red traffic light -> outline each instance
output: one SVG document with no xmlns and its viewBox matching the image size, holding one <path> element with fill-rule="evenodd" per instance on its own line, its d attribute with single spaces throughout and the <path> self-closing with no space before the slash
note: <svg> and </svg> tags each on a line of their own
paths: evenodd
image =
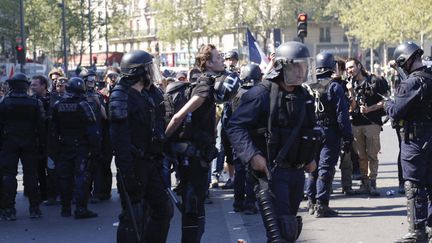
<svg viewBox="0 0 432 243">
<path fill-rule="evenodd" d="M 301 22 L 307 21 L 307 14 L 302 13 L 298 15 L 298 21 L 303 21 Z"/>
<path fill-rule="evenodd" d="M 17 46 L 15 47 L 18 52 L 22 52 L 23 51 L 23 47 L 21 46 Z"/>
</svg>

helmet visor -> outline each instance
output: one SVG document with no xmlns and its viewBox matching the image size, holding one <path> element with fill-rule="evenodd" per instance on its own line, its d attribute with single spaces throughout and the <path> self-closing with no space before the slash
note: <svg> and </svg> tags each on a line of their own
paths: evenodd
<svg viewBox="0 0 432 243">
<path fill-rule="evenodd" d="M 316 82 L 316 67 L 314 58 L 308 57 L 309 58 L 304 58 L 285 60 L 283 62 L 283 71 L 284 81 L 286 85 L 293 86 L 300 85 L 306 81 L 311 82 Z"/>
<path fill-rule="evenodd" d="M 145 69 L 147 77 L 150 81 L 150 83 L 156 83 L 162 80 L 163 78 L 160 71 L 158 66 L 153 62 L 152 62 L 145 65 Z"/>
</svg>

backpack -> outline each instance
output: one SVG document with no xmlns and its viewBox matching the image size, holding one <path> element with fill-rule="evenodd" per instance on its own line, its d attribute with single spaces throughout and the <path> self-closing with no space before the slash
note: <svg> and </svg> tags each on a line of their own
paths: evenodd
<svg viewBox="0 0 432 243">
<path fill-rule="evenodd" d="M 197 83 L 190 83 L 177 81 L 172 83 L 168 84 L 164 96 L 165 114 L 166 124 L 168 124 L 174 115 L 188 102 L 191 97 L 192 91 L 196 84 Z M 183 121 L 179 128 L 175 132 L 172 137 L 175 140 L 190 140 L 192 133 L 192 115 L 190 112 Z"/>
</svg>

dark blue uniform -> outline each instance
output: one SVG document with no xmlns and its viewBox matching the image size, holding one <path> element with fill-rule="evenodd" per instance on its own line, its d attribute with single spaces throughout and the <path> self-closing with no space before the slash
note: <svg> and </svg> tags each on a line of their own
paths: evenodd
<svg viewBox="0 0 432 243">
<path fill-rule="evenodd" d="M 301 107 L 305 107 L 305 118 L 301 126 L 302 129 L 314 128 L 315 123 L 313 98 L 300 86 L 296 86 L 293 92 L 279 91 L 275 115 L 272 119 L 272 129 L 271 134 L 272 138 L 269 145 L 270 151 L 267 151 L 266 137 L 265 136 L 266 132 L 261 132 L 267 128 L 268 118 L 270 111 L 270 103 L 269 80 L 264 80 L 263 83 L 252 88 L 242 96 L 240 105 L 233 114 L 227 128 L 227 132 L 236 155 L 244 163 L 248 163 L 255 155 L 260 154 L 265 157 L 269 157 L 271 162 L 275 158 L 277 153 L 284 144 L 292 129 L 298 122 L 298 117 Z M 305 164 L 299 164 L 298 156 L 300 149 L 300 133 L 295 139 L 286 158 L 272 169 L 272 182 L 270 188 L 274 196 L 273 205 L 278 226 L 281 230 L 282 238 L 288 239 L 292 239 L 291 233 L 286 233 L 291 230 L 292 222 L 296 220 L 296 215 L 303 196 L 304 178 L 303 168 Z M 268 239 L 274 238 L 269 234 L 274 226 L 271 218 L 266 218 L 267 209 L 262 206 L 262 187 L 261 181 L 262 175 L 257 175 L 252 173 L 258 180 L 260 184 L 256 188 L 257 197 L 264 223 L 267 229 Z M 268 152 L 270 156 L 266 156 Z M 265 199 L 265 203 L 269 203 Z"/>
<path fill-rule="evenodd" d="M 323 141 L 318 155 L 316 159 L 318 162 L 318 169 L 312 173 L 310 175 L 307 182 L 307 192 L 309 200 L 314 204 L 318 201 L 323 204 L 328 206 L 333 177 L 335 173 L 335 169 L 341 148 L 341 139 L 349 142 L 353 140 L 353 138 L 348 111 L 348 103 L 341 85 L 335 81 L 331 81 L 325 93 L 320 96 L 316 114 L 317 120 L 317 124 L 323 129 L 324 133 Z"/>
<path fill-rule="evenodd" d="M 99 148 L 100 144 L 100 136 L 96 126 L 94 113 L 91 107 L 83 96 L 78 97 L 74 96 L 68 96 L 59 100 L 54 106 L 52 116 L 53 130 L 56 140 L 57 148 L 55 165 L 59 183 L 62 208 L 62 216 L 69 216 L 70 212 L 72 197 L 75 196 L 76 204 L 75 217 L 82 212 L 87 212 L 87 205 L 89 190 L 89 156 Z"/>
<path fill-rule="evenodd" d="M 136 233 L 126 204 L 125 193 L 127 193 L 130 198 L 139 230 L 143 230 L 142 235 L 145 241 L 158 243 L 166 241 L 170 222 L 173 215 L 173 207 L 165 191 L 165 187 L 161 177 L 162 151 L 163 146 L 160 142 L 160 136 L 164 136 L 163 130 L 164 128 L 163 111 L 159 105 L 163 102 L 163 97 L 159 90 L 152 84 L 148 90 L 144 89 L 140 92 L 133 88 L 125 85 L 120 80 L 120 84 L 116 85 L 110 96 L 109 111 L 111 122 L 110 133 L 115 155 L 115 162 L 119 170 L 117 177 L 119 182 L 122 175 L 126 192 L 120 188 L 123 209 L 119 217 L 119 224 L 117 235 L 117 242 L 137 242 Z M 148 205 L 150 210 L 145 209 Z"/>
<path fill-rule="evenodd" d="M 17 191 L 17 182 L 16 177 L 18 173 L 18 163 L 20 159 L 23 167 L 24 190 L 29 200 L 30 208 L 34 207 L 38 208 L 40 201 L 40 195 L 37 177 L 39 151 L 41 144 L 40 142 L 45 141 L 45 114 L 42 103 L 38 100 L 27 95 L 26 90 L 13 90 L 0 100 L 0 130 L 1 134 L 0 147 L 0 168 L 2 184 L 1 192 L 5 213 L 11 215 L 15 215 L 15 199 Z"/>
<path fill-rule="evenodd" d="M 233 202 L 234 211 L 240 211 L 247 210 L 246 213 L 250 214 L 256 212 L 256 208 L 255 203 L 256 203 L 256 199 L 253 188 L 254 186 L 254 179 L 247 175 L 247 169 L 244 163 L 236 156 L 233 150 L 233 157 L 235 169 L 234 188 L 234 204 Z M 241 88 L 233 99 L 230 106 L 230 111 L 229 113 L 231 117 L 233 111 L 237 109 L 240 104 L 241 97 L 249 90 L 250 90 L 251 86 L 246 86 Z M 222 125 L 227 126 L 228 124 L 228 120 Z"/>
<path fill-rule="evenodd" d="M 387 101 L 385 108 L 388 115 L 396 122 L 403 121 L 403 125 L 401 128 L 401 162 L 405 184 L 405 189 L 409 207 L 412 202 L 413 212 L 409 216 L 414 223 L 414 228 L 424 229 L 425 221 L 430 228 L 432 225 L 432 210 L 431 201 L 427 199 L 432 197 L 432 131 L 432 71 L 428 69 L 422 68 L 411 73 L 406 80 L 403 80 L 396 92 L 394 101 Z"/>
</svg>

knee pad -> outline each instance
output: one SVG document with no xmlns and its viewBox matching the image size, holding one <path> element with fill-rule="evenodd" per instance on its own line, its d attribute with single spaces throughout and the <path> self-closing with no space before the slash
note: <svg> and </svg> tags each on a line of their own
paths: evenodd
<svg viewBox="0 0 432 243">
<path fill-rule="evenodd" d="M 297 238 L 299 234 L 298 233 L 298 221 L 295 215 L 284 215 L 280 216 L 278 220 L 282 238 L 289 242 L 294 242 Z"/>
</svg>

